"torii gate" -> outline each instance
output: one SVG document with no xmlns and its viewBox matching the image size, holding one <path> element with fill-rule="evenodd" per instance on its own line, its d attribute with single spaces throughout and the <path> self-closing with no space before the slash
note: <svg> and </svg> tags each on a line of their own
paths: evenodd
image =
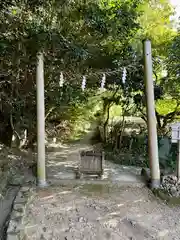
<svg viewBox="0 0 180 240">
<path fill-rule="evenodd" d="M 46 187 L 47 185 L 46 176 L 46 172 L 45 153 L 45 113 L 44 94 L 44 61 L 43 54 L 42 52 L 37 54 L 37 63 L 36 78 L 37 98 L 37 181 L 39 187 Z"/>
<path fill-rule="evenodd" d="M 151 188 L 158 188 L 160 185 L 160 173 L 159 166 L 158 147 L 157 136 L 156 121 L 155 110 L 154 95 L 153 78 L 152 63 L 151 46 L 151 42 L 148 40 L 144 40 L 143 43 L 144 62 L 145 76 L 146 97 L 147 107 L 148 131 L 148 136 L 149 156 L 151 175 Z M 38 53 L 37 58 L 37 71 L 36 75 L 37 93 L 37 143 L 38 149 L 37 170 L 38 186 L 43 187 L 47 186 L 46 174 L 45 151 L 45 115 L 44 92 L 44 64 L 43 53 Z"/>
<path fill-rule="evenodd" d="M 146 106 L 148 125 L 148 142 L 149 158 L 149 162 L 151 173 L 151 188 L 158 188 L 160 185 L 160 175 L 159 162 L 158 147 L 156 119 L 155 110 L 154 91 L 153 80 L 152 59 L 151 41 L 147 40 L 144 40 L 143 43 L 144 66 L 145 76 L 144 76 L 146 92 Z"/>
</svg>

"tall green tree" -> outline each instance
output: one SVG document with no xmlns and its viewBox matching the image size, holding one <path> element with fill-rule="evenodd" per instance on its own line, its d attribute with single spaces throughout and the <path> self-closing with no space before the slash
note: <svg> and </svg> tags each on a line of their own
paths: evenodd
<svg viewBox="0 0 180 240">
<path fill-rule="evenodd" d="M 129 65 L 129 46 L 131 41 L 139 26 L 137 22 L 139 1 L 137 0 L 127 1 L 116 0 L 99 1 L 89 0 L 85 2 L 77 0 L 73 1 L 56 0 L 42 1 L 14 1 L 10 2 L 5 2 L 2 6 L 0 14 L 0 77 L 1 96 L 0 101 L 1 135 L 0 140 L 9 145 L 11 144 L 12 134 L 17 133 L 18 129 L 27 129 L 32 141 L 32 133 L 36 133 L 36 94 L 35 96 L 36 88 L 35 78 L 36 66 L 36 56 L 38 51 L 43 51 L 45 58 L 45 90 L 47 121 L 50 116 L 49 113 L 54 111 L 54 116 L 63 116 L 65 111 L 63 106 L 67 105 L 72 106 L 77 102 L 85 101 L 86 99 L 80 90 L 80 85 L 82 73 L 88 75 L 90 80 L 96 82 L 103 71 L 111 72 L 117 70 L 118 65 Z M 58 84 L 61 70 L 65 72 L 65 77 L 67 81 L 63 89 L 60 89 Z"/>
</svg>

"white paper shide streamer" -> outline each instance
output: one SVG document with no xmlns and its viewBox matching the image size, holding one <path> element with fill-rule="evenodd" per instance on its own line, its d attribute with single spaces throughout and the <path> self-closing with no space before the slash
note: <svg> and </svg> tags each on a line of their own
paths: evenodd
<svg viewBox="0 0 180 240">
<path fill-rule="evenodd" d="M 125 67 L 124 66 L 122 78 L 122 83 L 125 84 L 127 75 L 127 71 Z"/>
<path fill-rule="evenodd" d="M 59 86 L 62 87 L 63 87 L 64 81 L 63 73 L 61 71 L 60 77 Z"/>
<path fill-rule="evenodd" d="M 87 77 L 83 76 L 82 85 L 81 84 L 82 91 L 84 91 L 86 87 L 86 78 Z"/>
<path fill-rule="evenodd" d="M 105 86 L 106 79 L 106 75 L 104 74 L 103 73 L 103 77 L 102 77 L 100 89 L 103 90 L 104 90 Z"/>
</svg>

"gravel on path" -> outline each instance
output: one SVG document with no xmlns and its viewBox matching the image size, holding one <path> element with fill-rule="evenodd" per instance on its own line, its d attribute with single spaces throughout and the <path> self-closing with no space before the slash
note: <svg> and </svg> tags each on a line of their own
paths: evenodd
<svg viewBox="0 0 180 240">
<path fill-rule="evenodd" d="M 163 239 L 172 240 L 180 239 L 180 207 L 169 207 L 155 198 L 147 188 L 115 187 L 110 187 L 102 185 L 84 184 L 86 185 L 53 187 L 43 190 L 38 190 L 34 192 L 34 199 L 27 209 L 25 221 L 26 228 L 25 229 L 27 239 L 36 240 L 44 239 L 48 240 L 52 239 L 67 240 L 99 240 L 113 239 L 116 240 L 134 240 L 155 239 L 159 240 Z"/>
<path fill-rule="evenodd" d="M 118 181 L 122 180 L 121 176 L 126 170 L 126 173 L 137 175 L 140 170 L 132 167 L 124 168 L 106 161 L 105 171 L 106 179 L 110 180 L 112 184 L 100 184 L 93 182 L 89 184 L 83 182 L 75 184 L 65 184 L 60 183 L 55 186 L 50 186 L 45 189 L 35 189 L 33 195 L 33 199 L 26 210 L 24 221 L 25 226 L 26 240 L 107 240 L 143 240 L 147 239 L 164 240 L 180 240 L 180 207 L 171 207 L 156 198 L 148 188 L 144 187 L 138 187 L 135 185 L 125 186 L 114 184 L 114 178 Z M 76 167 L 78 160 L 78 151 L 87 147 L 81 144 L 79 145 L 63 147 L 48 154 L 47 159 L 47 168 L 48 176 L 55 179 L 67 178 L 67 171 L 70 175 L 69 180 L 73 183 L 74 180 L 71 175 L 73 167 Z"/>
</svg>

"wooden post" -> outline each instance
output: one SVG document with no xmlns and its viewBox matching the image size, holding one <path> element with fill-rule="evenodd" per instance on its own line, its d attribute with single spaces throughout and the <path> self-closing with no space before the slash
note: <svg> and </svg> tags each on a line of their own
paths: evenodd
<svg viewBox="0 0 180 240">
<path fill-rule="evenodd" d="M 178 181 L 180 180 L 180 123 L 178 122 L 179 123 L 175 123 L 171 124 L 171 142 L 173 143 L 177 143 L 177 158 L 176 169 L 176 173 Z"/>
<path fill-rule="evenodd" d="M 160 173 L 159 164 L 158 147 L 156 122 L 155 109 L 154 92 L 153 81 L 152 60 L 151 47 L 151 43 L 148 39 L 143 41 L 144 62 L 145 77 L 146 97 L 146 107 L 147 111 L 148 129 L 148 142 L 149 156 L 151 175 L 151 187 L 154 188 L 158 188 L 160 185 Z"/>
<path fill-rule="evenodd" d="M 37 97 L 37 145 L 38 149 L 37 158 L 38 156 L 37 163 L 37 182 L 39 187 L 44 187 L 47 185 L 46 180 L 46 175 L 45 156 L 45 118 L 44 99 L 44 62 L 43 55 L 42 53 L 38 53 L 37 58 L 37 68 L 36 77 Z"/>
</svg>

